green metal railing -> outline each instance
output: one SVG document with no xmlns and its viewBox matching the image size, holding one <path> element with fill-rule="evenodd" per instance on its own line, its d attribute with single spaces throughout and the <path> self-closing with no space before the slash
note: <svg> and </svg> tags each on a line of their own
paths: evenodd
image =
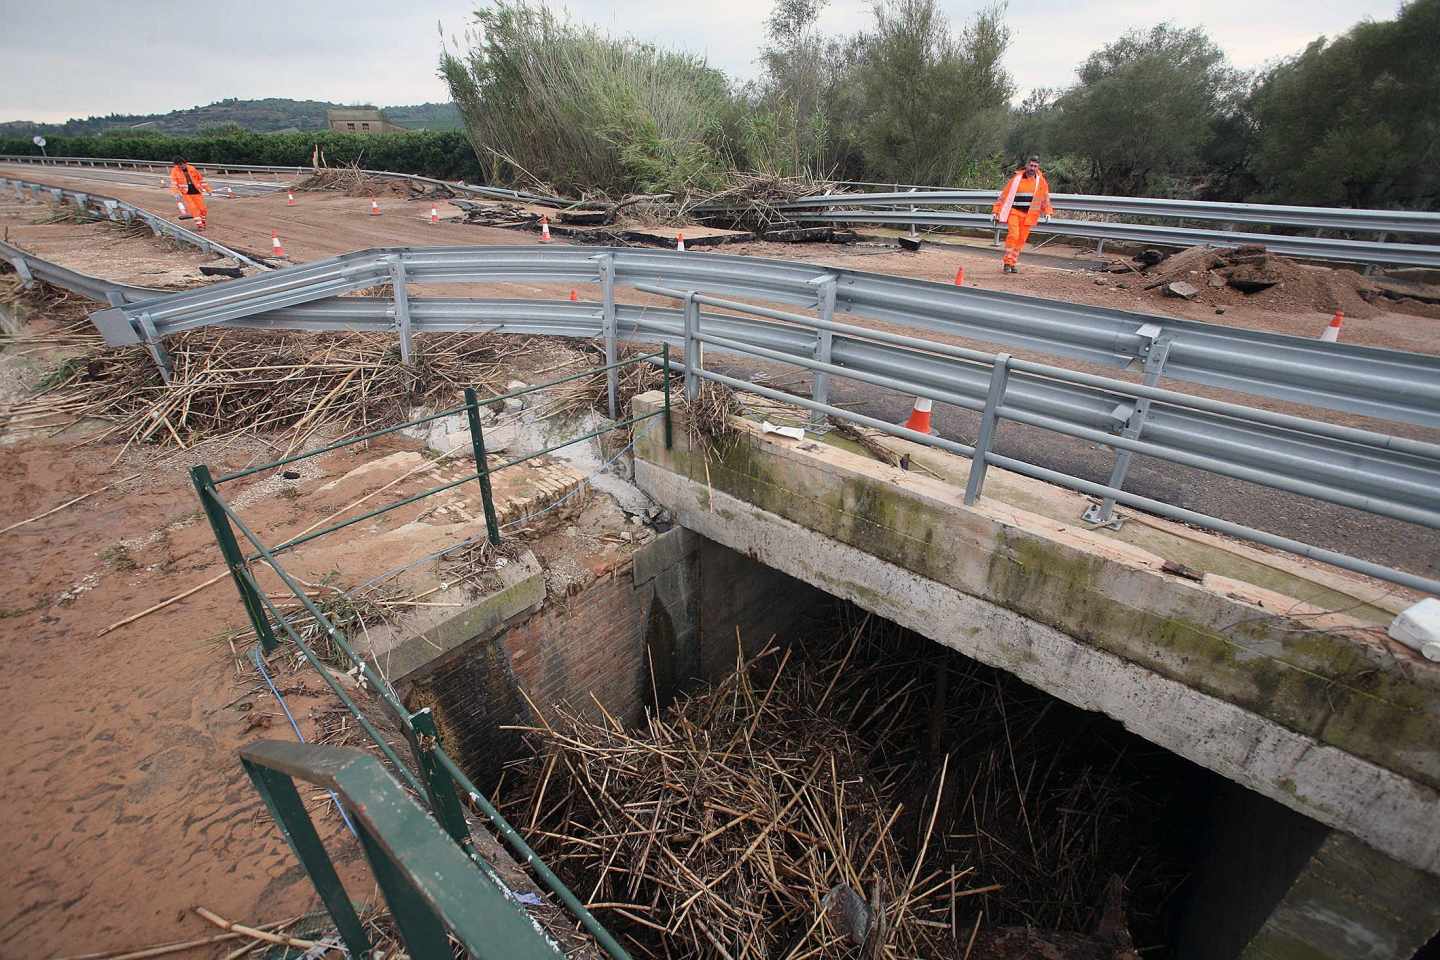
<svg viewBox="0 0 1440 960">
<path fill-rule="evenodd" d="M 672 446 L 669 345 L 663 349 L 492 398 L 486 403 L 506 400 L 632 364 L 660 360 L 664 399 L 662 410 L 616 423 L 492 467 L 487 464 L 479 401 L 474 389 L 466 388 L 464 404 L 429 416 L 340 441 L 310 451 L 215 478 L 205 464 L 191 468 L 192 481 L 262 649 L 267 655 L 278 647 L 276 627 L 295 644 L 412 792 L 428 803 L 428 812 L 480 879 L 497 884 L 493 867 L 477 854 L 463 812 L 462 795 L 517 857 L 613 959 L 630 960 L 626 951 L 528 845 L 444 750 L 429 710 L 410 713 L 385 678 L 375 672 L 278 559 L 278 555 L 317 538 L 472 481 L 480 485 L 488 541 L 502 542 L 489 479 L 492 474 L 572 444 L 663 416 L 666 447 Z M 376 804 L 390 804 L 388 789 L 354 758 L 367 759 L 397 792 L 405 794 L 372 757 L 354 752 L 267 742 L 242 750 L 242 761 L 318 890 L 352 956 L 367 956 L 370 944 L 302 806 L 297 814 L 294 778 L 325 785 L 339 796 L 361 825 L 358 835 L 413 956 L 428 956 L 445 943 L 444 927 L 477 956 L 532 956 L 477 936 L 484 929 L 500 939 L 500 927 L 455 922 L 457 903 L 416 869 L 432 866 L 405 838 L 415 829 L 376 813 Z M 462 412 L 467 414 L 476 466 L 475 473 L 270 547 L 265 544 L 218 491 L 219 485 Z M 333 644 L 378 694 L 409 742 L 419 775 L 414 774 L 338 682 L 302 634 L 260 586 L 250 565 L 259 560 L 271 569 Z M 532 922 L 528 934 L 536 943 L 549 942 Z M 236 532 L 254 548 L 248 556 L 242 549 Z M 477 890 L 469 879 L 455 889 L 472 891 Z M 331 754 L 346 754 L 343 763 Z"/>
</svg>

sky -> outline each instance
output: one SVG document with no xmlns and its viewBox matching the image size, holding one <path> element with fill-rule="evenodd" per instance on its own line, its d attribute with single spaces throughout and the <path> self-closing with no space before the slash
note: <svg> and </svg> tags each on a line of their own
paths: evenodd
<svg viewBox="0 0 1440 960">
<path fill-rule="evenodd" d="M 278 97 L 392 105 L 448 100 L 448 92 L 434 73 L 442 36 L 462 37 L 475 3 L 462 0 L 315 0 L 278 4 L 203 4 L 165 0 L 0 0 L 0 120 L 62 121 L 72 117 L 163 112 L 229 98 Z M 1088 3 L 1071 0 L 1011 0 L 1007 14 L 1014 41 L 1005 61 L 1022 95 L 1034 87 L 1068 85 L 1078 64 L 1093 50 L 1128 30 L 1168 20 L 1182 26 L 1203 26 L 1239 68 L 1249 69 L 1297 52 L 1318 35 L 1337 35 L 1362 19 L 1390 19 L 1396 14 L 1399 0 L 1209 0 L 1112 0 Z M 551 0 L 577 18 L 611 30 L 698 53 L 736 78 L 751 79 L 772 0 L 696 0 L 680 3 L 657 0 Z M 870 0 L 830 0 L 819 24 L 825 33 L 852 34 L 870 21 Z M 954 25 L 968 20 L 985 2 L 939 0 Z"/>
</svg>

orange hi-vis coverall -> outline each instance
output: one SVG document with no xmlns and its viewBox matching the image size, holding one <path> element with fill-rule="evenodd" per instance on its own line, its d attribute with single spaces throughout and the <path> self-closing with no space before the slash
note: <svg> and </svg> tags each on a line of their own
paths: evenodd
<svg viewBox="0 0 1440 960">
<path fill-rule="evenodd" d="M 188 163 L 183 166 L 173 164 L 169 173 L 174 192 L 178 194 L 186 209 L 198 226 L 204 228 L 207 210 L 203 194 L 210 192 L 210 187 L 198 169 Z"/>
<path fill-rule="evenodd" d="M 1032 178 L 1022 169 L 1014 173 L 992 208 L 992 214 L 999 223 L 1007 224 L 1004 264 L 1014 267 L 1031 229 L 1041 218 L 1053 215 L 1048 183 L 1042 171 Z"/>
</svg>

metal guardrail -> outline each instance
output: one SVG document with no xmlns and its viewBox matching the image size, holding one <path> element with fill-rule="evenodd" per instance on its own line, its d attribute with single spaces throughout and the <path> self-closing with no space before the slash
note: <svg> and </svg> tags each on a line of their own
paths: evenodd
<svg viewBox="0 0 1440 960">
<path fill-rule="evenodd" d="M 939 344 L 681 290 L 642 284 L 637 289 L 684 302 L 684 348 L 687 394 L 693 398 L 700 379 L 711 379 L 741 391 L 752 392 L 973 458 L 965 503 L 978 498 L 987 463 L 1003 463 L 1009 469 L 1103 498 L 1085 517 L 1093 523 L 1108 523 L 1116 501 L 1440 596 L 1440 582 L 1128 493 L 1121 489 L 1131 456 L 1138 453 L 1201 470 L 1440 529 L 1440 490 L 1433 490 L 1426 506 L 1407 506 L 1341 489 L 1345 481 L 1338 472 L 1321 481 L 1328 456 L 1300 467 L 1303 444 L 1335 454 L 1342 448 L 1365 458 L 1365 451 L 1403 451 L 1419 472 L 1411 476 L 1414 494 L 1440 477 L 1440 444 L 1421 443 L 1157 388 L 1152 377 L 1140 385 L 996 354 Z M 982 415 L 977 443 L 972 448 L 828 405 L 829 378 L 835 376 L 899 390 L 979 411 Z M 1108 484 L 1099 484 L 995 454 L 989 447 L 999 417 L 1115 448 L 1118 456 Z M 898 362 L 889 371 L 877 363 L 861 368 L 844 364 L 845 350 L 839 335 L 873 338 L 898 347 L 941 354 L 950 359 L 952 371 L 969 364 L 979 381 L 981 399 L 954 391 L 959 376 L 943 378 L 949 386 L 916 389 L 916 381 L 902 379 Z M 716 324 L 702 324 L 701 304 L 778 320 L 829 334 L 811 357 L 760 346 L 754 336 L 743 339 L 714 332 Z M 816 372 L 816 383 L 809 401 L 702 368 L 705 347 L 786 363 Z M 1074 397 L 1085 391 L 1119 404 L 1124 413 L 1106 429 L 1087 426 L 1046 403 L 1043 390 L 1058 396 L 1067 384 Z M 1184 430 L 1184 422 L 1201 427 L 1212 414 L 1237 424 L 1257 445 L 1247 457 L 1243 449 L 1214 444 L 1211 431 Z M 1399 464 L 1376 461 L 1361 469 L 1391 470 Z"/>
<path fill-rule="evenodd" d="M 234 323 L 280 329 L 370 329 L 387 322 L 408 350 L 409 335 L 423 322 L 427 329 L 459 329 L 446 316 L 509 322 L 490 306 L 472 308 L 453 300 L 377 304 L 331 299 L 388 281 L 398 288 L 427 283 L 599 283 L 601 305 L 544 307 L 550 317 L 566 317 L 592 334 L 616 312 L 614 285 L 644 283 L 816 308 L 830 283 L 834 284 L 832 310 L 974 341 L 983 341 L 1116 367 L 1144 363 L 1158 341 L 1169 343 L 1165 377 L 1308 405 L 1440 428 L 1440 357 L 1248 331 L 1206 323 L 782 260 L 625 248 L 523 245 L 517 246 L 390 248 L 361 251 L 100 312 L 91 317 L 111 345 L 147 342 L 158 347 L 166 336 L 211 324 Z"/>
<path fill-rule="evenodd" d="M 0 260 L 8 261 L 27 287 L 36 280 L 51 284 L 100 302 L 114 305 L 151 299 L 164 295 L 166 291 L 123 284 L 86 275 L 54 263 L 0 240 Z"/>
<path fill-rule="evenodd" d="M 617 303 L 615 283 L 629 283 L 642 292 L 695 291 L 696 300 L 730 312 L 704 314 L 705 331 L 718 348 L 819 369 L 813 400 L 824 404 L 831 374 L 979 411 L 986 408 L 994 354 L 834 321 L 841 306 L 870 317 L 977 339 L 992 339 L 970 317 L 1004 316 L 1014 321 L 1007 333 L 1041 349 L 1146 365 L 1144 387 L 1045 365 L 1012 364 L 1004 415 L 1117 449 L 1111 488 L 1119 490 L 1133 452 L 1405 521 L 1440 529 L 1440 445 L 1164 391 L 1155 386 L 1162 374 L 1345 409 L 1364 397 L 1364 410 L 1440 426 L 1440 357 L 1382 351 L 1108 312 L 943 285 L 779 261 L 655 251 L 527 246 L 369 251 L 103 311 L 94 317 L 110 343 L 142 342 L 159 352 L 165 335 L 212 324 L 258 328 L 392 330 L 400 337 L 402 356 L 409 357 L 415 332 L 484 330 L 603 338 L 611 363 L 620 339 L 694 346 L 686 310 Z M 500 281 L 597 282 L 603 298 L 597 303 L 419 298 L 408 295 L 409 284 Z M 815 308 L 816 318 L 718 299 L 716 291 Z M 339 296 L 387 281 L 404 294 L 396 299 Z M 1115 498 L 1108 496 L 1090 519 L 1108 523 Z M 1388 578 L 1411 584 L 1435 582 L 1392 572 Z M 1338 565 L 1373 573 L 1376 566 L 1337 560 Z M 611 413 L 617 411 L 611 370 Z"/>
<path fill-rule="evenodd" d="M 293 777 L 319 783 L 339 794 L 359 822 L 358 834 L 413 956 L 450 957 L 434 949 L 445 944 L 442 926 L 457 934 L 480 957 L 536 956 L 538 928 L 522 931 L 509 914 L 531 921 L 509 897 L 496 897 L 505 888 L 491 866 L 476 850 L 463 814 L 462 796 L 485 819 L 516 856 L 614 960 L 630 960 L 627 952 L 537 855 L 444 750 L 430 711 L 409 712 L 385 677 L 371 667 L 278 559 L 279 555 L 311 541 L 473 481 L 479 485 L 489 543 L 502 541 L 489 477 L 495 473 L 566 446 L 662 416 L 666 448 L 672 445 L 669 349 L 634 357 L 487 400 L 505 400 L 641 362 L 660 362 L 665 402 L 661 410 L 622 421 L 492 467 L 488 463 L 478 395 L 472 388 L 465 389 L 465 404 L 214 479 L 207 466 L 197 465 L 190 470 L 193 485 L 261 648 L 267 655 L 277 648 L 276 628 L 288 636 L 415 795 L 426 800 L 431 814 L 447 836 L 423 831 L 424 852 L 406 852 L 396 842 L 416 843 L 414 817 L 403 809 L 410 801 L 373 759 L 357 768 L 353 750 L 320 755 L 289 745 L 265 745 L 242 752 L 246 767 L 315 885 L 353 956 L 365 956 L 369 945 L 303 806 L 295 809 Z M 476 469 L 465 476 L 272 546 L 265 544 L 217 490 L 221 485 L 462 412 L 467 418 Z M 418 778 L 368 719 L 259 582 L 250 566 L 258 561 L 269 567 L 321 630 L 379 696 L 414 752 Z M 393 808 L 388 818 L 366 821 L 376 814 L 356 795 L 362 786 L 369 799 L 382 792 L 384 805 Z M 495 923 L 484 928 L 458 922 L 458 912 L 477 911 Z M 443 902 L 435 880 L 458 884 Z M 523 942 L 527 949 L 508 954 L 503 947 Z M 486 937 L 472 942 L 465 936 L 486 930 Z M 341 776 L 342 768 L 357 770 L 356 779 Z M 236 531 L 255 551 L 246 555 Z M 424 865 L 435 865 L 427 880 Z"/>
<path fill-rule="evenodd" d="M 1274 252 L 1295 257 L 1359 263 L 1383 263 L 1411 266 L 1440 267 L 1440 246 L 1293 236 L 1077 220 L 1052 220 L 1035 224 L 1032 233 L 1072 236 L 1101 240 L 1121 240 L 1168 246 L 1232 247 L 1249 244 L 1259 244 Z M 850 210 L 791 211 L 796 222 L 861 223 L 902 226 L 915 225 L 990 230 L 994 224 L 988 214 L 947 211 L 902 211 L 866 208 Z"/>
<path fill-rule="evenodd" d="M 1157 218 L 1255 224 L 1302 229 L 1327 229 L 1398 234 L 1440 234 L 1440 212 L 1319 207 L 1074 194 L 1051 194 L 1052 205 L 1058 210 Z M 942 205 L 990 207 L 1000 195 L 996 190 L 970 190 L 927 187 L 904 191 L 861 193 L 837 193 L 811 196 L 770 204 L 778 210 L 803 210 L 839 206 L 879 209 Z"/>
<path fill-rule="evenodd" d="M 262 262 L 128 202 L 101 194 L 51 186 L 14 178 L 0 177 L 0 189 L 12 189 L 17 197 L 24 198 L 27 192 L 36 200 L 47 194 L 55 204 L 68 203 L 81 213 L 119 223 L 131 224 L 138 220 L 148 226 L 156 236 L 168 236 L 201 249 L 208 253 L 231 258 L 242 264 L 261 269 L 271 269 L 270 265 Z"/>
</svg>

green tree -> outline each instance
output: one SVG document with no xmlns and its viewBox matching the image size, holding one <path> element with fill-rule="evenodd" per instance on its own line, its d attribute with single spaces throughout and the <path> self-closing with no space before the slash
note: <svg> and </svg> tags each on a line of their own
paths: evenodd
<svg viewBox="0 0 1440 960">
<path fill-rule="evenodd" d="M 921 183 L 957 183 L 974 178 L 982 162 L 993 159 L 1003 143 L 1013 82 L 1001 63 L 1010 39 L 1002 5 L 985 9 L 955 34 L 933 0 L 875 0 L 873 31 L 860 35 L 854 48 L 854 77 L 859 89 L 860 115 L 858 137 L 870 175 L 876 179 Z"/>
<path fill-rule="evenodd" d="M 1172 191 L 1175 180 L 1200 174 L 1200 157 L 1217 124 L 1233 109 L 1242 78 L 1203 30 L 1160 24 L 1147 31 L 1134 31 L 1092 53 L 1077 70 L 1077 83 L 1059 98 L 1052 129 L 1054 149 L 1082 156 L 1089 165 L 1092 188 L 1102 193 L 1131 195 Z"/>
<path fill-rule="evenodd" d="M 833 83 L 829 67 L 827 45 L 815 27 L 827 0 L 777 0 L 767 22 L 769 43 L 760 51 L 764 74 L 757 89 L 752 90 L 742 138 L 744 157 L 752 168 L 773 174 L 816 177 L 826 169 L 830 127 L 826 101 Z"/>
<path fill-rule="evenodd" d="M 466 132 L 494 181 L 538 184 L 569 192 L 599 190 L 611 193 L 706 190 L 720 186 L 729 159 L 724 122 L 732 98 L 727 78 L 698 58 L 627 38 L 618 38 L 559 16 L 543 5 L 522 0 L 497 0 L 477 11 L 467 50 L 442 54 L 440 70 L 464 119 Z"/>
<path fill-rule="evenodd" d="M 1248 166 L 1256 182 L 1254 200 L 1305 203 L 1434 208 L 1440 201 L 1440 55 L 1440 0 L 1417 0 L 1403 5 L 1394 21 L 1361 23 L 1336 40 L 1316 39 L 1299 55 L 1272 68 L 1257 85 L 1248 105 L 1254 118 L 1256 145 Z"/>
</svg>

